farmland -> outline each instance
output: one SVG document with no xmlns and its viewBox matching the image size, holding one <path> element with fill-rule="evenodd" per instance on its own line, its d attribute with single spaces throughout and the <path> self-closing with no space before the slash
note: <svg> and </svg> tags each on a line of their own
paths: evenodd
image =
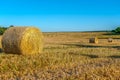
<svg viewBox="0 0 120 80">
<path fill-rule="evenodd" d="M 26 55 L 28 56 L 22 55 L 6 54 L 3 52 L 0 53 L 0 80 L 119 80 L 120 78 L 120 35 L 116 35 L 111 33 L 112 32 L 55 32 L 53 33 L 43 33 L 44 37 L 44 48 L 43 53 L 35 55 Z M 92 37 L 98 37 L 99 39 L 99 43 L 97 44 L 89 43 L 89 38 L 91 38 Z M 106 40 L 109 38 L 113 38 L 113 42 L 111 43 L 110 43 Z"/>
</svg>

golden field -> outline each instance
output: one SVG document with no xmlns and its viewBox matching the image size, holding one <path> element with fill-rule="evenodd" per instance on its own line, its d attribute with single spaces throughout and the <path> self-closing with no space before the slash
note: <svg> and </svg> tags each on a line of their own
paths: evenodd
<svg viewBox="0 0 120 80">
<path fill-rule="evenodd" d="M 59 32 L 53 33 L 44 33 L 44 49 L 42 54 L 34 55 L 23 56 L 23 55 L 6 54 L 3 52 L 1 52 L 0 57 L 0 80 L 119 80 L 120 78 L 120 35 L 116 35 L 111 33 L 112 32 Z M 91 38 L 92 37 L 98 37 L 99 39 L 99 43 L 97 44 L 89 43 L 89 38 Z M 111 43 L 108 42 L 107 38 L 113 38 L 113 42 Z"/>
</svg>

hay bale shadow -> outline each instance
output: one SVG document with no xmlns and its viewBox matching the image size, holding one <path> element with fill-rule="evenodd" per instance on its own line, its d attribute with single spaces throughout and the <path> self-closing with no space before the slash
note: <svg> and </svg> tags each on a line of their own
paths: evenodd
<svg viewBox="0 0 120 80">
<path fill-rule="evenodd" d="M 69 52 L 70 55 L 81 56 L 85 56 L 91 58 L 98 58 L 98 55 L 88 54 L 83 54 L 79 53 Z"/>
<path fill-rule="evenodd" d="M 77 43 L 73 44 L 63 44 L 61 45 L 72 46 L 85 48 L 115 48 L 120 49 L 120 46 L 102 46 L 96 45 L 92 45 L 88 44 L 90 45 L 82 44 Z"/>
<path fill-rule="evenodd" d="M 120 35 L 119 33 L 111 32 L 103 34 L 104 35 Z"/>
<path fill-rule="evenodd" d="M 86 56 L 90 58 L 99 58 L 98 55 L 88 54 L 79 54 L 82 56 Z"/>
<path fill-rule="evenodd" d="M 120 56 L 116 55 L 111 55 L 113 56 L 107 56 L 110 58 L 120 58 Z"/>
<path fill-rule="evenodd" d="M 101 46 L 89 45 L 76 43 L 74 44 L 61 44 L 63 45 L 70 46 L 81 47 L 90 48 L 94 48 L 101 47 Z"/>
</svg>

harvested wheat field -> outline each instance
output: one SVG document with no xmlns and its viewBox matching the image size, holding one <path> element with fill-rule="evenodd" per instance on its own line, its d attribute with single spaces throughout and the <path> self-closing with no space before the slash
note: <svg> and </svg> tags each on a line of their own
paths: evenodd
<svg viewBox="0 0 120 80">
<path fill-rule="evenodd" d="M 120 78 L 120 35 L 114 35 L 110 32 L 58 32 L 54 33 L 43 33 L 44 37 L 44 49 L 42 54 L 32 55 L 23 55 L 5 54 L 3 51 L 0 55 L 0 80 L 119 80 Z M 99 44 L 89 43 L 89 38 L 96 36 L 97 36 L 99 40 Z M 112 38 L 112 43 L 108 42 L 108 38 Z"/>
</svg>

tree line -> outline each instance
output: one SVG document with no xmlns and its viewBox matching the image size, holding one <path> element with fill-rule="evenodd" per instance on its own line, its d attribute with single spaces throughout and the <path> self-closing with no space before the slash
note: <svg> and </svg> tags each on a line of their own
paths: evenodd
<svg viewBox="0 0 120 80">
<path fill-rule="evenodd" d="M 120 27 L 118 27 L 114 30 L 111 31 L 115 33 L 117 34 L 120 34 Z"/>
<path fill-rule="evenodd" d="M 9 27 L 0 26 L 0 35 L 4 35 L 3 34 L 8 28 L 13 27 L 14 27 L 14 25 L 10 25 Z M 120 34 L 120 27 L 117 27 L 117 28 L 111 31 L 112 32 L 117 33 L 115 34 Z"/>
</svg>

